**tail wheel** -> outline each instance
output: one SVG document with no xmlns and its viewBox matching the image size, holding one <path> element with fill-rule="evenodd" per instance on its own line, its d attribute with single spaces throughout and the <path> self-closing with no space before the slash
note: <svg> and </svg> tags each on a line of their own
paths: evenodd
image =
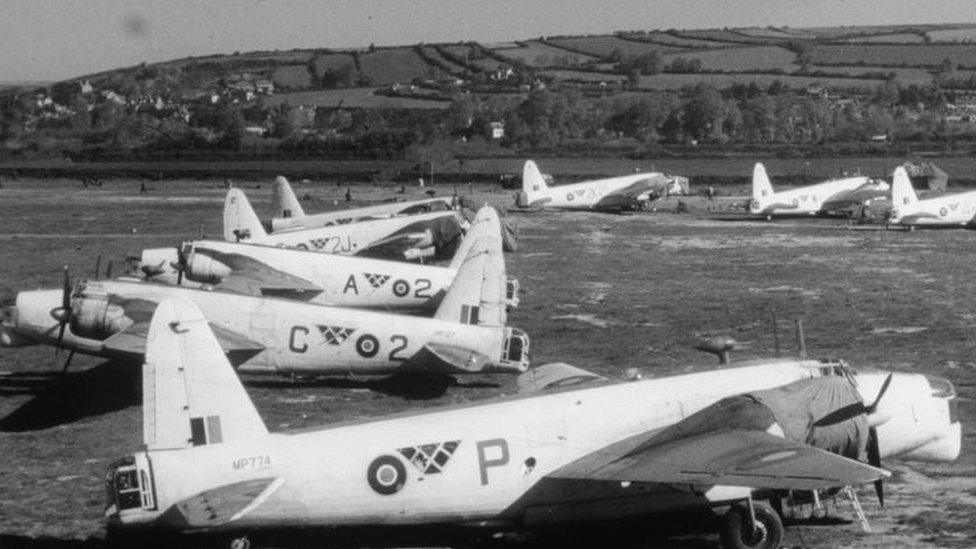
<svg viewBox="0 0 976 549">
<path fill-rule="evenodd" d="M 777 513 L 767 503 L 753 502 L 753 508 L 755 519 L 754 523 L 750 518 L 749 508 L 745 505 L 741 504 L 733 506 L 722 518 L 719 534 L 722 546 L 727 549 L 779 549 L 784 532 L 781 520 Z"/>
</svg>

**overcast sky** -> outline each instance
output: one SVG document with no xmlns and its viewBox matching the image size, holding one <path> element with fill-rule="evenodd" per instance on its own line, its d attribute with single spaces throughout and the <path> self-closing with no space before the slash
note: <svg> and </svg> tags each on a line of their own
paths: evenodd
<svg viewBox="0 0 976 549">
<path fill-rule="evenodd" d="M 974 0 L 480 0 L 292 0 L 151 0 L 0 0 L 0 82 L 59 80 L 108 69 L 187 56 L 253 50 L 407 44 L 468 40 L 487 42 L 529 38 L 553 34 L 607 33 L 612 31 L 737 26 L 820 26 L 959 22 L 976 22 Z"/>
</svg>

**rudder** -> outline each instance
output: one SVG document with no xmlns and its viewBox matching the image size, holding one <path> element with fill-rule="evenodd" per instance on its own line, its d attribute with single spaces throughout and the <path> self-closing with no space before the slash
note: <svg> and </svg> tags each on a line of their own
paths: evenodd
<svg viewBox="0 0 976 549">
<path fill-rule="evenodd" d="M 540 198 L 543 193 L 548 189 L 545 179 L 533 160 L 528 160 L 524 163 L 522 177 L 522 190 L 519 196 L 519 206 L 523 207 L 527 207 Z"/>
<path fill-rule="evenodd" d="M 463 260 L 451 286 L 434 314 L 434 318 L 441 320 L 486 326 L 505 326 L 507 319 L 506 309 L 507 283 L 500 233 L 489 229 L 486 234 L 475 239 Z"/>
<path fill-rule="evenodd" d="M 224 212 L 224 227 L 223 234 L 225 241 L 231 242 L 250 241 L 257 241 L 264 240 L 268 234 L 243 191 L 232 187 L 228 192 L 225 199 Z"/>
<path fill-rule="evenodd" d="M 145 361 L 143 368 L 143 418 L 144 442 L 148 450 L 178 449 L 245 439 L 268 434 L 265 426 L 200 310 L 194 303 L 182 299 L 166 298 L 159 303 L 153 315 L 147 335 Z"/>
<path fill-rule="evenodd" d="M 918 202 L 918 199 L 906 170 L 902 167 L 897 167 L 894 172 L 892 186 L 892 204 L 893 208 L 903 209 L 911 206 Z"/>
<path fill-rule="evenodd" d="M 762 163 L 757 162 L 754 167 L 752 181 L 752 200 L 760 202 L 771 197 L 774 193 L 771 183 L 765 168 Z"/>
<path fill-rule="evenodd" d="M 298 200 L 288 180 L 283 176 L 277 176 L 274 182 L 273 191 L 273 199 L 275 206 L 274 218 L 280 218 L 305 217 L 305 213 Z"/>
</svg>

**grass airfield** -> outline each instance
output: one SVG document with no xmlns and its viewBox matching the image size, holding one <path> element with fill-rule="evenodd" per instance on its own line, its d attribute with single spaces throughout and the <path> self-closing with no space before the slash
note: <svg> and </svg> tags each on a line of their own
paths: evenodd
<svg viewBox="0 0 976 549">
<path fill-rule="evenodd" d="M 508 271 L 522 282 L 522 301 L 509 323 L 528 331 L 534 365 L 561 360 L 614 378 L 637 367 L 648 378 L 717 367 L 715 358 L 692 349 L 698 336 L 729 335 L 741 344 L 732 361 L 775 355 L 775 331 L 784 355 L 794 351 L 792 319 L 802 317 L 810 356 L 842 358 L 854 366 L 929 373 L 950 378 L 960 394 L 960 416 L 964 426 L 963 456 L 951 465 L 910 464 L 891 460 L 883 464 L 895 474 L 886 484 L 886 509 L 880 509 L 869 486 L 858 491 L 875 534 L 863 535 L 857 523 L 787 529 L 784 545 L 811 547 L 970 547 L 976 544 L 976 455 L 973 451 L 976 410 L 976 279 L 973 275 L 976 233 L 964 230 L 888 231 L 872 225 L 852 226 L 843 220 L 805 219 L 765 222 L 711 210 L 726 210 L 732 202 L 688 198 L 689 214 L 675 214 L 675 201 L 659 202 L 657 211 L 624 216 L 568 212 L 509 213 L 520 229 L 519 250 L 506 256 Z M 77 355 L 67 376 L 62 378 L 51 347 L 0 349 L 0 547 L 98 547 L 103 534 L 104 470 L 113 459 L 134 451 L 141 443 L 141 383 L 138 369 Z M 218 181 L 152 182 L 143 196 L 139 181 L 106 181 L 102 187 L 85 189 L 74 180 L 4 181 L 0 196 L 0 297 L 9 298 L 18 290 L 60 286 L 62 264 L 68 264 L 74 277 L 91 277 L 97 255 L 114 258 L 115 274 L 121 272 L 121 259 L 146 247 L 170 246 L 202 234 L 218 238 L 224 189 Z M 246 378 L 246 386 L 270 430 L 277 431 L 514 393 L 514 377 L 464 376 L 441 397 L 403 398 L 390 386 L 368 378 L 318 379 Z M 309 213 L 344 206 L 344 186 L 295 185 Z M 270 182 L 239 182 L 261 214 L 270 210 Z M 395 196 L 397 187 L 353 186 L 353 205 Z M 458 189 L 505 208 L 512 204 L 511 193 L 477 185 Z M 662 542 L 665 547 L 717 547 L 716 536 L 693 536 Z M 850 503 L 839 498 L 829 509 L 843 518 L 854 518 Z M 416 188 L 407 190 L 406 199 L 424 196 Z"/>
</svg>

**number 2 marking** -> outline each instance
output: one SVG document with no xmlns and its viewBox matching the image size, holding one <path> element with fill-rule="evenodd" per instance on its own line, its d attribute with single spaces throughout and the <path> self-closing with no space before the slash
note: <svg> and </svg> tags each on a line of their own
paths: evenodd
<svg viewBox="0 0 976 549">
<path fill-rule="evenodd" d="M 408 344 L 408 339 L 402 335 L 392 335 L 390 341 L 396 345 L 390 352 L 388 356 L 390 361 L 406 361 L 408 357 L 398 356 L 397 353 L 405 349 Z"/>
<path fill-rule="evenodd" d="M 424 292 L 428 292 L 432 285 L 430 279 L 417 279 L 415 282 L 415 291 L 414 296 L 417 298 L 428 298 L 432 297 L 430 293 L 421 293 Z"/>
</svg>

